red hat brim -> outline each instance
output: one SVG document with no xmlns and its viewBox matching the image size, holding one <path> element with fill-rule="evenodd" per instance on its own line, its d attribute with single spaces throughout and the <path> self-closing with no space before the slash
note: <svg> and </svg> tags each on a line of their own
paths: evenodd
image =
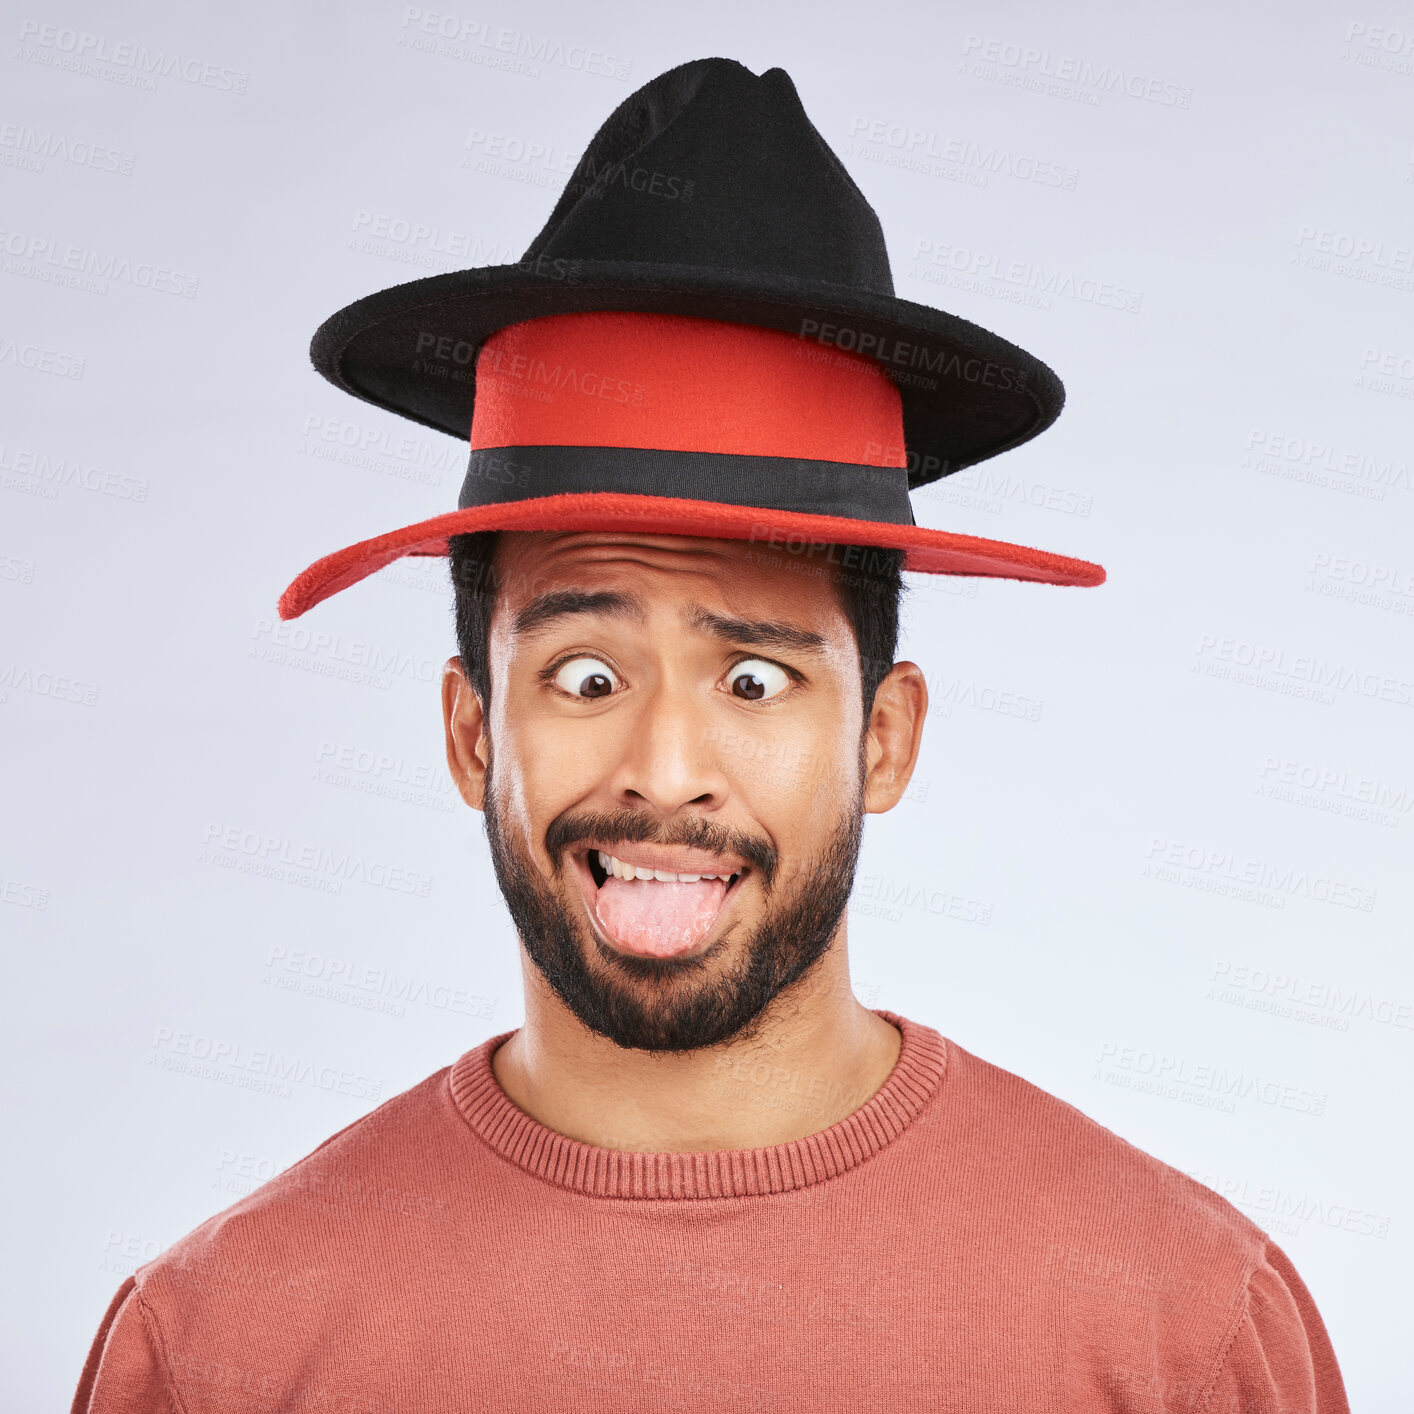
<svg viewBox="0 0 1414 1414">
<path fill-rule="evenodd" d="M 446 555 L 448 536 L 491 530 L 660 534 L 742 540 L 802 550 L 810 544 L 838 543 L 905 550 L 903 569 L 915 572 L 1002 578 L 1077 587 L 1094 587 L 1106 581 L 1106 571 L 1097 564 L 1016 544 L 916 526 L 707 501 L 615 492 L 577 492 L 470 507 L 440 515 L 343 548 L 316 561 L 296 577 L 280 598 L 278 610 L 282 620 L 296 619 L 325 599 L 403 557 Z"/>
</svg>

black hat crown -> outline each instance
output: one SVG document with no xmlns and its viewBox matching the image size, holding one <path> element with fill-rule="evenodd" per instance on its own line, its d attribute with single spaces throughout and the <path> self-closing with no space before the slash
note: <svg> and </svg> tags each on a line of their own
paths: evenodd
<svg viewBox="0 0 1414 1414">
<path fill-rule="evenodd" d="M 1061 382 L 1041 360 L 963 318 L 895 296 L 880 221 L 844 167 L 806 115 L 789 75 L 777 67 L 758 75 L 736 61 L 714 57 L 685 63 L 653 79 L 623 101 L 594 136 L 541 231 L 519 263 L 438 274 L 362 298 L 324 321 L 310 347 L 315 366 L 340 389 L 465 440 L 473 417 L 476 359 L 487 338 L 507 326 L 566 313 L 639 312 L 692 317 L 778 330 L 837 351 L 867 355 L 892 379 L 901 397 L 908 487 L 918 487 L 1029 440 L 1056 420 L 1065 399 Z"/>
<path fill-rule="evenodd" d="M 789 74 L 775 67 L 758 76 L 733 59 L 707 58 L 685 63 L 657 77 L 620 104 L 596 133 L 544 227 L 526 252 L 525 259 L 621 260 L 708 267 L 833 283 L 891 297 L 894 291 L 883 232 L 875 212 L 807 116 Z"/>
</svg>

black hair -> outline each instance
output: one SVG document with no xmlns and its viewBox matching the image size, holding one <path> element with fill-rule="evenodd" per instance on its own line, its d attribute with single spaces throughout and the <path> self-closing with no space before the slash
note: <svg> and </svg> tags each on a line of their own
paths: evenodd
<svg viewBox="0 0 1414 1414">
<path fill-rule="evenodd" d="M 864 719 L 867 723 L 878 686 L 893 664 L 898 641 L 903 551 L 889 548 L 815 543 L 800 547 L 801 569 L 833 579 L 854 635 L 859 653 Z M 490 702 L 489 636 L 498 585 L 494 561 L 500 531 L 485 531 L 449 537 L 450 572 L 454 593 L 455 627 L 459 656 L 468 679 L 484 705 Z"/>
</svg>

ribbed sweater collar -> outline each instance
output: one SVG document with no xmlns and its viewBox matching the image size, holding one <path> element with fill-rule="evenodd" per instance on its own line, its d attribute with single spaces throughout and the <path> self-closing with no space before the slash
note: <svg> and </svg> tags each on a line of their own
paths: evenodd
<svg viewBox="0 0 1414 1414">
<path fill-rule="evenodd" d="M 476 1134 L 498 1153 L 527 1172 L 563 1188 L 598 1197 L 665 1200 L 739 1197 L 780 1193 L 824 1182 L 860 1165 L 884 1149 L 904 1132 L 942 1082 L 946 1068 L 947 1042 L 937 1031 L 880 1008 L 876 1012 L 902 1032 L 901 1053 L 884 1084 L 865 1104 L 826 1130 L 783 1144 L 753 1149 L 693 1152 L 628 1152 L 597 1147 L 560 1135 L 521 1111 L 502 1090 L 492 1070 L 492 1054 L 514 1031 L 492 1037 L 464 1055 L 450 1068 L 449 1085 L 453 1102 Z"/>
</svg>

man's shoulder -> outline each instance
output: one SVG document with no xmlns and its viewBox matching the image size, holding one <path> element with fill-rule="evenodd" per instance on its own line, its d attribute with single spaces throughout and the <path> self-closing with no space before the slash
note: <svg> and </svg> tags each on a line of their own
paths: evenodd
<svg viewBox="0 0 1414 1414">
<path fill-rule="evenodd" d="M 1222 1196 L 1112 1131 L 1068 1101 L 948 1040 L 945 1076 L 922 1113 L 923 1162 L 914 1164 L 944 1258 L 965 1262 L 985 1253 L 991 1301 L 1028 1313 L 1031 1324 L 1065 1330 L 1071 1355 L 1086 1366 L 1087 1388 L 1103 1388 L 1124 1407 L 1213 1408 L 1271 1409 L 1316 1407 L 1303 1399 L 1284 1402 L 1280 1393 L 1319 1377 L 1328 1386 L 1331 1409 L 1345 1408 L 1333 1355 L 1308 1293 L 1284 1253 L 1260 1227 Z"/>
<path fill-rule="evenodd" d="M 256 1296 L 261 1288 L 293 1295 L 306 1288 L 312 1295 L 328 1275 L 332 1257 L 346 1258 L 352 1251 L 348 1236 L 361 1232 L 376 1240 L 412 1223 L 422 1227 L 451 1220 L 443 1177 L 465 1153 L 468 1133 L 448 1093 L 449 1067 L 444 1067 L 331 1135 L 310 1152 L 236 1202 L 208 1218 L 136 1272 L 137 1285 L 148 1296 L 183 1288 Z"/>
<path fill-rule="evenodd" d="M 1232 1203 L 1171 1164 L 1136 1146 L 1062 1098 L 948 1040 L 948 1080 L 933 1100 L 937 1130 L 966 1145 L 998 1195 L 1025 1194 L 1032 1212 L 1044 1213 L 1059 1246 L 1050 1254 L 1059 1264 L 1084 1265 L 1090 1248 L 1115 1244 L 1168 1261 L 1179 1254 L 1223 1256 L 1237 1269 L 1252 1269 L 1261 1259 L 1270 1238 Z"/>
</svg>

